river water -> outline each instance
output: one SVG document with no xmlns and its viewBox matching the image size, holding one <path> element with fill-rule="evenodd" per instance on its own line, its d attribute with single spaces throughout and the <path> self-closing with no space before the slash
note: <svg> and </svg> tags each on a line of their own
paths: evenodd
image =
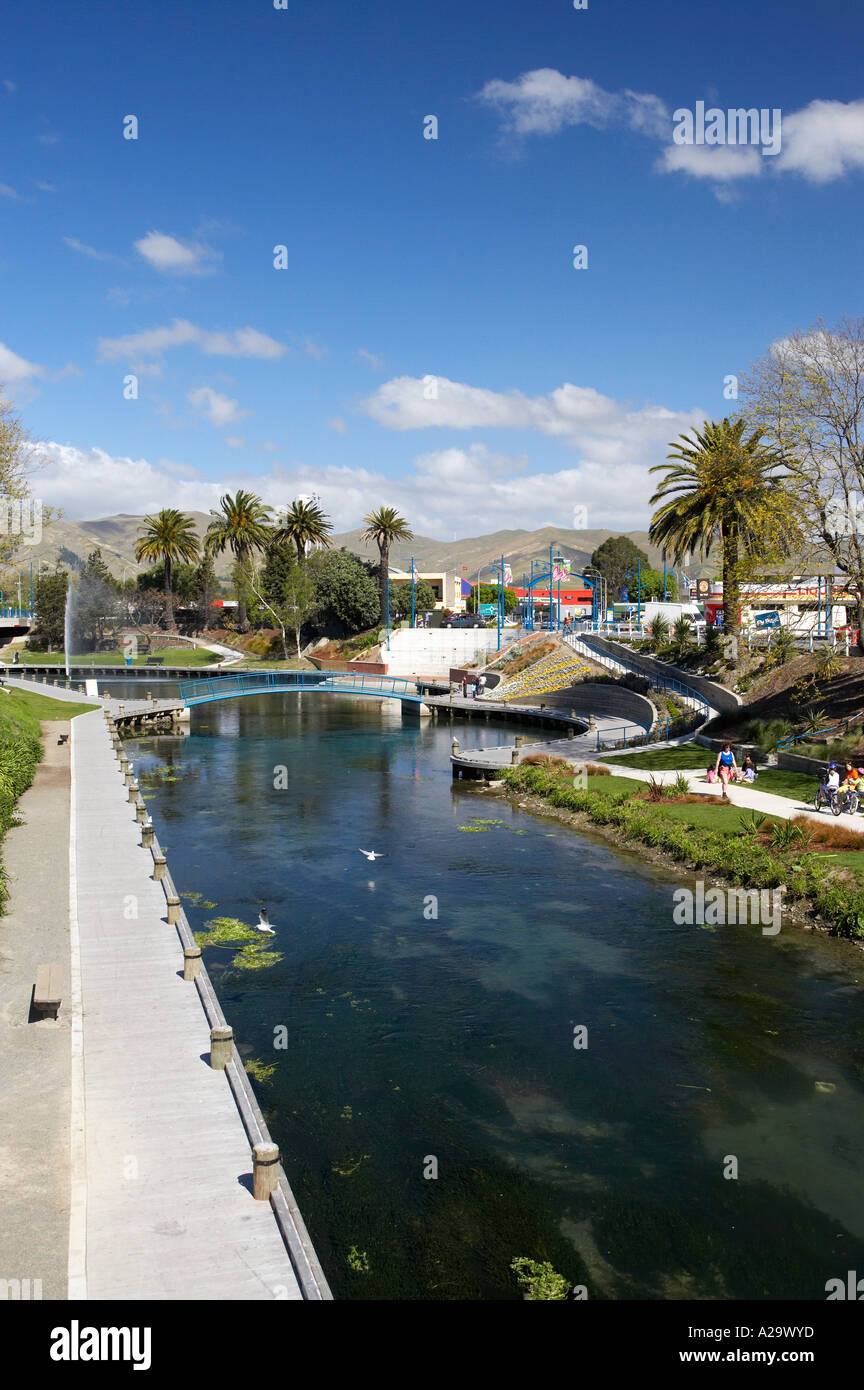
<svg viewBox="0 0 864 1390">
<path fill-rule="evenodd" d="M 825 1299 L 825 1281 L 864 1267 L 864 1189 L 860 1163 L 864 1116 L 864 959 L 851 945 L 790 930 L 766 938 L 756 926 L 675 926 L 671 891 L 682 882 L 609 845 L 450 779 L 450 727 L 404 720 L 396 703 L 299 693 L 245 698 L 194 709 L 189 736 L 142 739 L 133 748 L 151 811 L 180 893 L 193 930 L 218 916 L 254 923 L 262 903 L 269 911 L 280 961 L 254 973 L 234 967 L 234 949 L 208 947 L 204 957 L 244 1057 L 273 1071 L 254 1085 L 336 1298 L 461 1299 L 520 1298 L 509 1264 L 518 1255 L 547 1261 L 593 1299 Z M 464 747 L 512 740 L 512 730 L 457 723 Z M 587 1028 L 587 1047 L 573 1047 L 578 1027 Z M 373 864 L 359 850 L 382 853 Z"/>
</svg>

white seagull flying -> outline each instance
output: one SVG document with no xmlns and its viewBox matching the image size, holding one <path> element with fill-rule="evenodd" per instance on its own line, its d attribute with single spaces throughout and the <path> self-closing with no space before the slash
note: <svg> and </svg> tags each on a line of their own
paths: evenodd
<svg viewBox="0 0 864 1390">
<path fill-rule="evenodd" d="M 365 855 L 370 862 L 374 862 L 375 859 L 384 856 L 381 852 L 362 850 L 358 851 Z"/>
<path fill-rule="evenodd" d="M 267 908 L 262 908 L 259 913 L 259 921 L 256 925 L 257 929 L 263 933 L 268 934 L 275 934 L 275 932 L 269 924 L 269 917 Z"/>
</svg>

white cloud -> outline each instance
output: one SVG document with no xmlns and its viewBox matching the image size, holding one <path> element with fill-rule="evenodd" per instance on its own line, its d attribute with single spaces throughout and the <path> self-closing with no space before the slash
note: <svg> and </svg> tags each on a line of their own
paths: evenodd
<svg viewBox="0 0 864 1390">
<path fill-rule="evenodd" d="M 4 183 L 0 183 L 0 197 L 4 197 L 11 200 L 20 201 L 22 196 L 12 187 Z"/>
<path fill-rule="evenodd" d="M 155 269 L 164 273 L 179 275 L 196 275 L 212 272 L 215 263 L 222 256 L 203 243 L 185 243 L 174 237 L 158 231 L 151 231 L 134 243 L 134 249 Z"/>
<path fill-rule="evenodd" d="M 48 182 L 37 180 L 36 183 L 36 187 L 41 191 L 49 193 L 53 193 L 56 192 L 56 186 Z"/>
<path fill-rule="evenodd" d="M 830 182 L 864 168 L 864 101 L 815 100 L 800 110 L 781 114 L 781 151 L 765 157 L 757 145 L 676 145 L 672 143 L 673 121 L 666 103 L 659 96 L 630 91 L 608 92 L 588 77 L 566 76 L 558 70 L 546 68 L 524 72 L 512 82 L 496 79 L 487 83 L 476 97 L 502 115 L 504 132 L 522 137 L 555 135 L 567 128 L 586 125 L 597 128 L 626 127 L 650 137 L 664 146 L 654 166 L 659 173 L 679 173 L 725 185 L 737 179 L 795 174 L 814 182 Z"/>
<path fill-rule="evenodd" d="M 644 463 L 633 460 L 611 467 L 607 462 L 587 458 L 565 469 L 530 471 L 524 458 L 508 459 L 476 445 L 420 454 L 411 470 L 396 479 L 365 468 L 277 466 L 255 475 L 246 467 L 226 471 L 216 482 L 193 476 L 181 463 L 113 456 L 100 449 L 50 443 L 41 447 L 40 496 L 49 505 L 61 506 L 69 519 L 89 519 L 121 513 L 143 515 L 170 504 L 184 510 L 209 511 L 224 493 L 244 486 L 275 507 L 298 495 L 317 493 L 337 532 L 356 528 L 364 515 L 385 501 L 408 517 L 416 534 L 435 537 L 468 536 L 509 528 L 528 529 L 549 524 L 571 530 L 574 506 L 586 507 L 589 528 L 630 529 L 647 524 L 649 497 L 655 485 Z"/>
<path fill-rule="evenodd" d="M 327 421 L 327 427 L 336 433 L 343 436 L 347 433 L 347 427 L 345 421 L 336 415 Z"/>
<path fill-rule="evenodd" d="M 516 390 L 502 393 L 450 381 L 446 378 L 418 378 L 402 377 L 389 380 L 361 404 L 366 413 L 384 427 L 399 431 L 436 427 L 453 429 L 494 428 L 529 430 L 553 437 L 608 464 L 645 456 L 646 447 L 666 440 L 704 420 L 702 412 L 675 412 L 662 407 L 650 406 L 635 410 L 590 388 L 566 383 L 546 396 L 530 397 Z"/>
<path fill-rule="evenodd" d="M 53 132 L 46 132 L 36 136 L 36 140 L 42 144 L 51 146 L 61 143 L 62 137 L 59 133 Z"/>
<path fill-rule="evenodd" d="M 228 333 L 208 331 L 186 320 L 174 319 L 170 326 L 159 327 L 114 339 L 99 339 L 100 354 L 103 360 L 133 360 L 139 358 L 156 356 L 170 349 L 194 345 L 204 354 L 210 356 L 226 356 L 274 360 L 283 356 L 288 349 L 272 338 L 248 326 Z"/>
<path fill-rule="evenodd" d="M 3 86 L 8 95 L 14 94 L 17 90 L 17 85 L 15 82 L 8 79 L 3 79 Z"/>
<path fill-rule="evenodd" d="M 67 246 L 83 255 L 100 262 L 116 262 L 123 259 L 108 252 L 101 251 L 86 244 L 73 237 L 68 237 L 64 236 L 62 239 Z"/>
<path fill-rule="evenodd" d="M 45 369 L 37 364 L 31 363 L 0 343 L 0 382 L 9 385 L 28 382 L 35 378 L 41 378 L 45 373 Z"/>
<path fill-rule="evenodd" d="M 377 371 L 383 370 L 385 366 L 384 360 L 363 348 L 359 348 L 357 353 L 358 357 L 367 363 L 373 369 Z"/>
<path fill-rule="evenodd" d="M 194 408 L 198 410 L 217 428 L 223 428 L 249 415 L 250 411 L 240 409 L 238 401 L 216 392 L 209 387 L 202 387 L 188 393 L 187 399 Z"/>
<path fill-rule="evenodd" d="M 783 119 L 783 145 L 779 159 L 781 170 L 796 172 L 815 182 L 826 182 L 843 176 L 864 166 L 864 100 L 845 103 L 839 101 L 815 100 L 801 110 Z"/>
<path fill-rule="evenodd" d="M 589 78 L 567 77 L 556 69 L 545 68 L 524 72 L 513 83 L 495 79 L 487 83 L 478 95 L 478 99 L 504 114 L 506 128 L 519 135 L 555 134 L 566 128 L 585 124 L 598 128 L 621 123 L 649 135 L 663 136 L 670 130 L 670 119 L 666 106 L 659 97 L 625 90 L 619 93 L 608 92 Z"/>
<path fill-rule="evenodd" d="M 683 172 L 694 177 L 722 181 L 743 177 L 759 176 L 763 172 L 764 158 L 755 146 L 727 145 L 695 145 L 673 145 L 665 148 L 656 166 L 662 172 Z"/>
<path fill-rule="evenodd" d="M 229 448 L 236 449 L 244 448 L 246 445 L 246 441 L 244 437 L 234 436 L 226 436 L 225 443 Z"/>
<path fill-rule="evenodd" d="M 327 357 L 328 349 L 320 346 L 310 339 L 308 337 L 304 344 L 304 352 L 315 360 L 320 361 Z"/>
</svg>

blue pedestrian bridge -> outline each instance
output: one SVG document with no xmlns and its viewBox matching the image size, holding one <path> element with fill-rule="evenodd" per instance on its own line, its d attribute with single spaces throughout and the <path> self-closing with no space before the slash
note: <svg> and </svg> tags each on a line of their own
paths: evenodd
<svg viewBox="0 0 864 1390">
<path fill-rule="evenodd" d="M 178 683 L 179 696 L 189 706 L 250 695 L 270 694 L 291 691 L 313 691 L 324 694 L 364 695 L 419 704 L 423 703 L 425 685 L 420 682 L 403 678 L 347 672 L 343 673 L 308 671 L 261 671 L 211 677 Z"/>
</svg>

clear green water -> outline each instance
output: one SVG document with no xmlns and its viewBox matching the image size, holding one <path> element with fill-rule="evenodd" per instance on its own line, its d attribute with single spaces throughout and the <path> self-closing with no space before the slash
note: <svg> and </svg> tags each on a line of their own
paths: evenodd
<svg viewBox="0 0 864 1390">
<path fill-rule="evenodd" d="M 448 726 L 402 722 L 398 706 L 310 694 L 249 698 L 198 708 L 189 738 L 141 740 L 135 766 L 173 765 L 177 780 L 144 784 L 178 889 L 216 902 L 213 910 L 183 899 L 193 929 L 218 914 L 255 922 L 259 905 L 267 904 L 282 961 L 255 975 L 232 969 L 230 951 L 210 949 L 205 960 L 244 1055 L 276 1066 L 257 1091 L 335 1295 L 340 1298 L 459 1299 L 520 1298 L 508 1265 L 515 1255 L 547 1260 L 595 1299 L 824 1299 L 825 1280 L 864 1266 L 864 1201 L 860 1157 L 864 1120 L 864 960 L 852 946 L 789 931 L 768 939 L 756 927 L 687 928 L 672 924 L 672 878 L 623 852 L 450 779 Z M 504 728 L 470 723 L 459 728 L 464 746 L 513 740 Z M 573 1049 L 574 1026 L 588 1026 L 588 1049 Z M 366 1255 L 368 1272 L 349 1267 L 351 1247 Z M 738 1158 L 738 1180 L 723 1179 L 727 1155 Z M 287 1049 L 274 1050 L 274 1029 L 287 1029 Z M 273 787 L 277 766 L 287 767 L 287 789 Z M 423 914 L 430 895 L 437 897 L 437 921 Z M 501 820 L 474 833 L 459 828 L 483 820 Z M 438 1178 L 424 1178 L 430 1155 L 437 1159 Z M 359 849 L 384 851 L 373 866 Z"/>
</svg>

